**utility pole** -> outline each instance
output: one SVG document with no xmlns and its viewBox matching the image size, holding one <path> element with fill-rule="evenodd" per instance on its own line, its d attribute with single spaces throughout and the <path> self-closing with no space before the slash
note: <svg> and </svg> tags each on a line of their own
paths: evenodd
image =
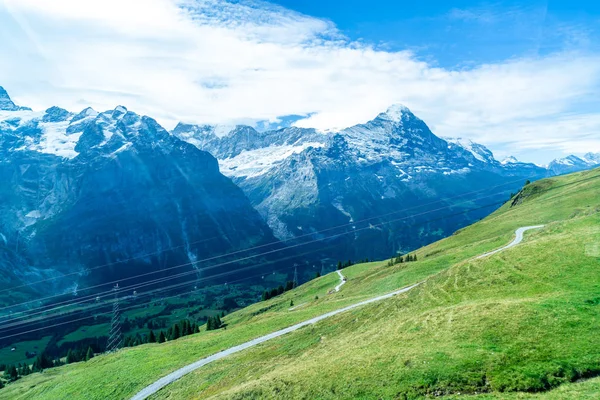
<svg viewBox="0 0 600 400">
<path fill-rule="evenodd" d="M 117 283 L 113 289 L 115 293 L 113 307 L 111 325 L 107 347 L 107 352 L 111 353 L 117 351 L 121 348 L 123 343 L 121 330 L 120 323 L 120 313 L 118 293 L 119 287 Z"/>
</svg>

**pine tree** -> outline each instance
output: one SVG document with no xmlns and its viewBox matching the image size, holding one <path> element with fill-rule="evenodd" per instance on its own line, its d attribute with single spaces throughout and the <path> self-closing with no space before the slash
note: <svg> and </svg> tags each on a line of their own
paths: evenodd
<svg viewBox="0 0 600 400">
<path fill-rule="evenodd" d="M 265 290 L 262 294 L 261 300 L 264 301 L 268 300 L 269 298 L 269 293 L 266 291 Z"/>
<path fill-rule="evenodd" d="M 94 353 L 91 347 L 92 346 L 89 346 L 85 357 L 85 361 L 88 361 L 94 357 Z"/>
<path fill-rule="evenodd" d="M 342 262 L 340 261 L 338 261 L 337 268 L 337 270 L 341 270 L 342 268 Z"/>
<path fill-rule="evenodd" d="M 11 365 L 7 366 L 5 370 L 3 375 L 4 379 L 9 380 L 10 380 L 10 376 L 11 366 L 9 366 Z"/>
<path fill-rule="evenodd" d="M 413 261 L 417 261 L 417 256 L 416 253 L 413 257 Z"/>
<path fill-rule="evenodd" d="M 10 366 L 6 367 L 8 368 L 4 371 L 4 378 L 9 381 L 13 381 L 17 380 L 19 375 L 17 369 L 14 364 Z"/>
<path fill-rule="evenodd" d="M 151 329 L 150 332 L 148 336 L 148 342 L 151 343 L 156 343 L 156 337 L 153 331 Z"/>
<path fill-rule="evenodd" d="M 213 318 L 209 316 L 207 321 L 206 328 L 207 331 L 210 331 L 214 329 L 213 326 Z"/>
<path fill-rule="evenodd" d="M 40 353 L 37 357 L 33 364 L 32 369 L 33 372 L 40 372 L 47 368 L 50 368 L 54 366 L 52 360 L 44 353 Z"/>
<path fill-rule="evenodd" d="M 66 363 L 69 364 L 75 362 L 75 357 L 73 352 L 70 348 L 67 353 L 66 359 Z"/>
<path fill-rule="evenodd" d="M 165 335 L 163 331 L 160 331 L 159 337 L 158 339 L 158 343 L 163 343 L 167 340 L 166 339 Z"/>
<path fill-rule="evenodd" d="M 290 307 L 293 307 L 294 305 L 294 303 L 292 299 L 290 302 Z"/>
<path fill-rule="evenodd" d="M 38 372 L 42 371 L 41 362 L 41 355 L 38 355 L 38 356 L 32 365 L 32 371 L 34 372 Z"/>
<path fill-rule="evenodd" d="M 19 375 L 18 376 L 18 371 L 14 365 L 11 368 L 10 373 L 10 377 L 13 381 L 18 379 Z"/>
<path fill-rule="evenodd" d="M 315 277 L 315 279 L 321 277 L 321 276 L 320 272 L 316 272 Z"/>
</svg>

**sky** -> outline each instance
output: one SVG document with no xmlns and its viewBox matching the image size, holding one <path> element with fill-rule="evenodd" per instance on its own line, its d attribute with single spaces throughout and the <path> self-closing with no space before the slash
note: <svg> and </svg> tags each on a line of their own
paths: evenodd
<svg viewBox="0 0 600 400">
<path fill-rule="evenodd" d="M 41 110 L 56 105 L 77 112 L 88 106 L 102 111 L 122 105 L 136 112 L 154 117 L 169 130 L 179 121 L 206 124 L 249 124 L 263 129 L 289 125 L 334 130 L 366 122 L 395 103 L 405 104 L 440 137 L 466 137 L 490 147 L 499 159 L 511 154 L 524 161 L 546 163 L 556 157 L 600 151 L 600 3 L 576 1 L 535 1 L 521 2 L 357 0 L 276 0 L 272 2 L 235 0 L 0 0 L 0 81 L 16 103 Z"/>
</svg>

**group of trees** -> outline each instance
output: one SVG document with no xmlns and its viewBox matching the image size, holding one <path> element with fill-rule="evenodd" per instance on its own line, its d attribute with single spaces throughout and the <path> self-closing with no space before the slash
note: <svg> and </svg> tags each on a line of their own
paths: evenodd
<svg viewBox="0 0 600 400">
<path fill-rule="evenodd" d="M 85 350 L 84 348 L 78 349 L 69 349 L 66 356 L 66 363 L 69 364 L 76 362 L 87 361 L 94 357 L 94 352 L 91 346 Z"/>
<path fill-rule="evenodd" d="M 338 261 L 337 266 L 337 270 L 340 270 L 351 266 L 356 264 L 356 263 L 360 264 L 362 263 L 366 263 L 370 262 L 369 258 L 365 258 L 363 261 L 363 259 L 356 261 L 358 262 L 354 262 L 351 260 L 345 261 L 347 262 Z"/>
<path fill-rule="evenodd" d="M 224 325 L 221 320 L 218 314 L 216 316 L 208 318 L 207 323 L 206 329 L 207 331 L 216 330 L 222 328 Z"/>
<path fill-rule="evenodd" d="M 124 339 L 124 347 L 133 347 L 147 343 L 163 343 L 171 340 L 175 340 L 181 337 L 197 333 L 200 331 L 199 325 L 186 319 L 174 324 L 165 331 L 161 330 L 157 335 L 151 328 L 148 334 L 142 335 L 138 333 L 133 336 L 126 336 Z M 156 324 L 147 323 L 149 327 L 156 327 Z"/>
<path fill-rule="evenodd" d="M 413 255 L 409 254 L 405 256 L 399 255 L 391 258 L 388 263 L 388 266 L 392 266 L 398 264 L 409 262 L 417 261 L 417 254 Z"/>
<path fill-rule="evenodd" d="M 40 372 L 46 369 L 55 367 L 65 364 L 58 359 L 54 360 L 45 353 L 39 354 L 31 367 L 26 363 L 21 363 L 14 365 L 6 365 L 4 364 L 0 365 L 0 371 L 4 371 L 2 376 L 4 380 L 11 382 L 15 381 L 21 377 L 28 375 L 35 372 Z M 5 385 L 0 378 L 0 389 Z"/>
<path fill-rule="evenodd" d="M 0 364 L 0 371 L 4 371 L 2 376 L 5 381 L 12 382 L 23 376 L 36 372 L 66 364 L 90 360 L 95 354 L 92 346 L 76 348 L 75 349 L 69 348 L 64 362 L 59 359 L 54 360 L 45 352 L 37 356 L 31 367 L 25 363 L 14 365 L 8 365 Z M 195 322 L 186 319 L 172 325 L 166 331 L 162 330 L 157 334 L 151 329 L 148 334 L 143 335 L 137 334 L 133 336 L 126 336 L 124 339 L 124 346 L 131 347 L 147 343 L 162 343 L 199 332 L 201 327 Z M 224 326 L 221 319 L 226 313 L 222 312 L 221 316 L 209 317 L 207 324 L 207 330 L 219 329 Z M 162 321 L 158 323 L 148 323 L 148 326 L 157 327 L 164 325 Z M 4 381 L 0 378 L 0 388 L 4 387 Z"/>
<path fill-rule="evenodd" d="M 337 270 L 340 270 L 351 266 L 355 264 L 350 260 L 349 260 L 346 262 L 338 261 L 337 268 Z"/>
<path fill-rule="evenodd" d="M 264 291 L 262 295 L 262 301 L 268 300 L 272 298 L 282 294 L 297 287 L 297 282 L 293 281 L 287 281 L 286 285 L 285 286 L 281 285 L 279 287 Z"/>
</svg>

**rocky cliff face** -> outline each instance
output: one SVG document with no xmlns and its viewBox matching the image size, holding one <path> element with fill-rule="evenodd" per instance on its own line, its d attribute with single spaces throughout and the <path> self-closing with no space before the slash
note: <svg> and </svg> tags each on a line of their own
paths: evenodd
<svg viewBox="0 0 600 400">
<path fill-rule="evenodd" d="M 334 259 L 371 257 L 380 258 L 388 256 L 395 251 L 406 251 L 439 239 L 489 213 L 527 180 L 546 176 L 547 171 L 532 164 L 514 162 L 509 165 L 498 162 L 485 146 L 461 139 L 443 139 L 434 135 L 425 123 L 401 105 L 394 105 L 371 121 L 333 133 L 321 133 L 310 129 L 290 128 L 260 133 L 248 127 L 237 127 L 230 133 L 212 136 L 210 144 L 205 141 L 206 131 L 189 125 L 179 125 L 173 133 L 218 157 L 222 171 L 241 187 L 278 237 L 282 239 L 305 237 L 312 232 L 314 238 L 327 238 L 317 246 L 332 245 L 328 251 L 321 251 L 321 257 Z M 504 185 L 489 191 L 482 191 L 494 185 Z M 240 137 L 239 132 L 252 132 Z"/>
<path fill-rule="evenodd" d="M 65 276 L 34 288 L 47 291 L 74 290 L 83 284 L 96 284 L 125 278 L 142 273 L 160 272 L 142 279 L 153 279 L 192 271 L 192 273 L 170 283 L 199 279 L 241 268 L 236 264 L 205 271 L 206 263 L 192 264 L 198 260 L 276 241 L 271 231 L 240 189 L 228 178 L 220 174 L 217 160 L 208 153 L 174 137 L 151 118 L 135 114 L 122 107 L 100 113 L 88 108 L 77 114 L 55 107 L 39 113 L 20 107 L 5 99 L 0 112 L 0 266 L 3 288 L 57 276 Z M 160 271 L 178 265 L 186 265 L 175 270 Z M 240 272 L 237 276 L 246 276 L 249 272 Z M 128 285 L 142 280 L 126 281 Z"/>
</svg>

